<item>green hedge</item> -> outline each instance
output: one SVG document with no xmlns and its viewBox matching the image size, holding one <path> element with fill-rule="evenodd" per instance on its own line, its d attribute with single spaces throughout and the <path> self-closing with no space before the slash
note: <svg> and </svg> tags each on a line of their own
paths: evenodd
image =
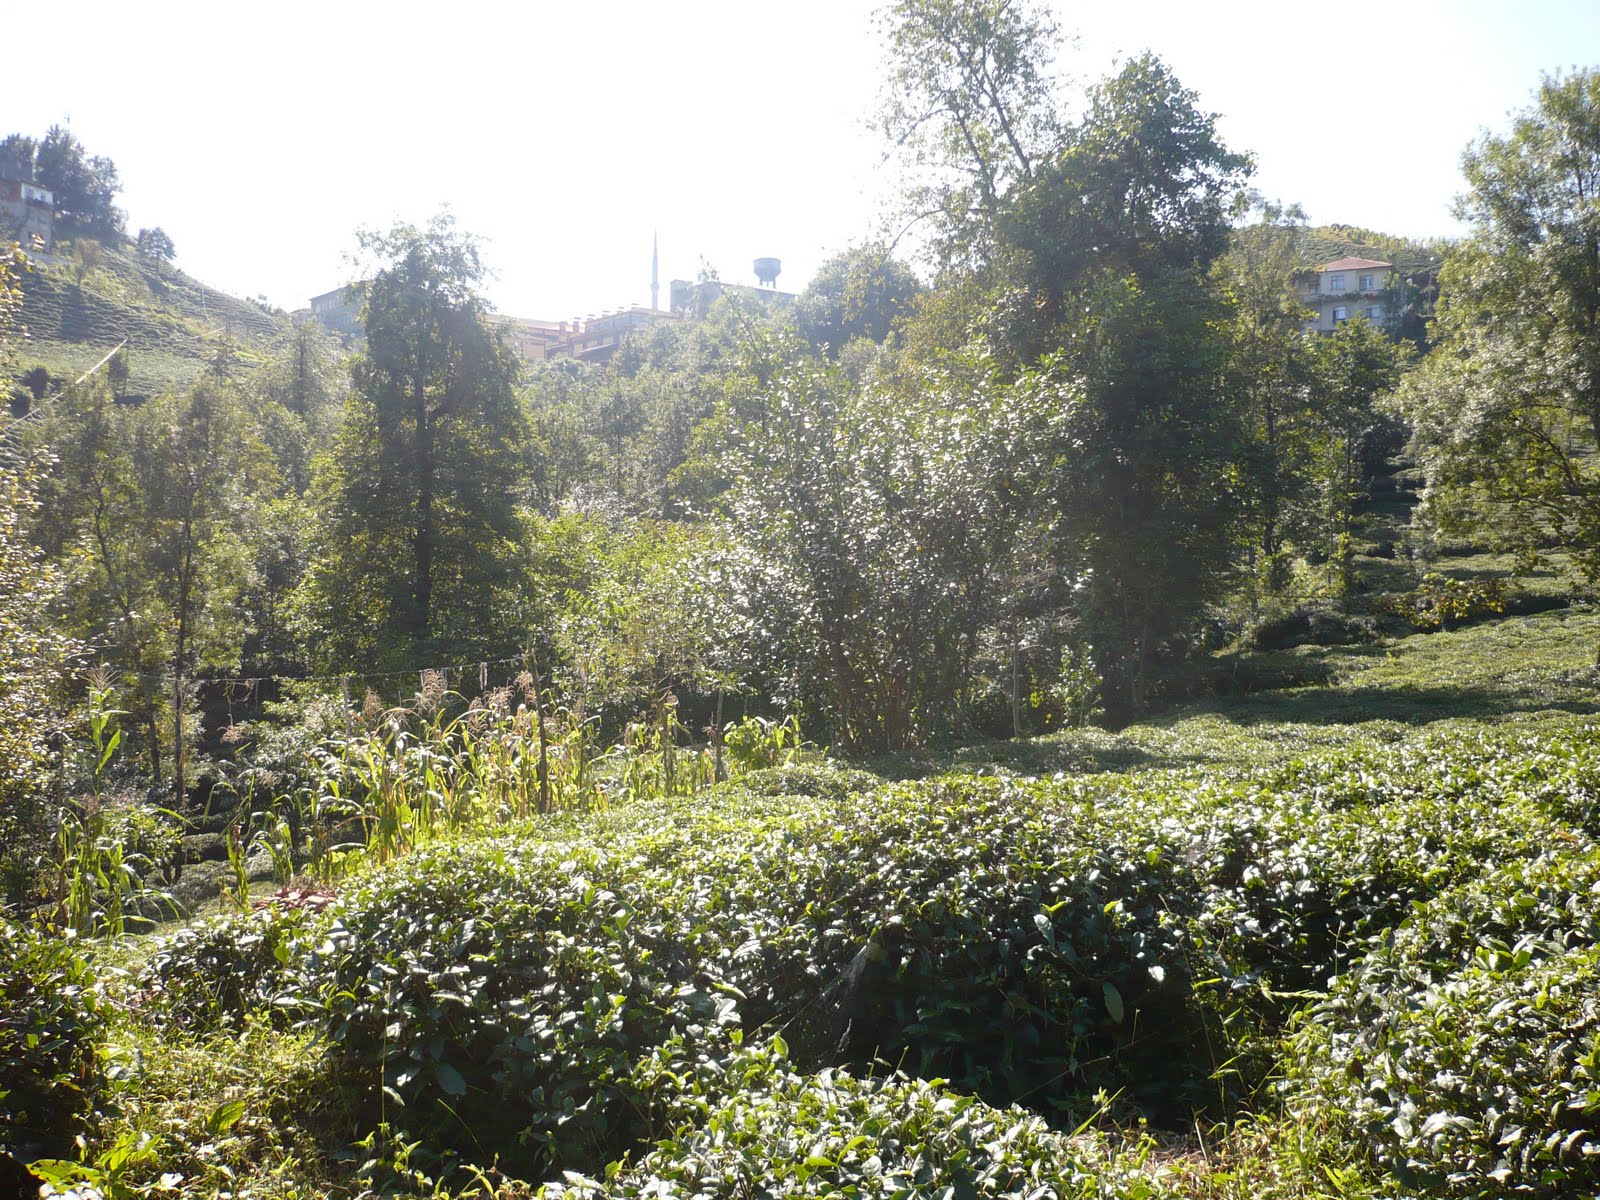
<svg viewBox="0 0 1600 1200">
<path fill-rule="evenodd" d="M 800 1075 L 785 1062 L 779 1049 L 742 1052 L 713 1078 L 701 1077 L 676 1106 L 693 1116 L 638 1162 L 602 1181 L 572 1173 L 540 1190 L 541 1200 L 628 1200 L 632 1198 L 764 1195 L 879 1198 L 927 1196 L 1142 1200 L 1155 1194 L 1146 1172 L 1148 1147 L 1141 1142 L 1117 1158 L 1092 1139 L 1073 1140 L 1051 1131 L 1038 1116 L 1017 1108 L 998 1110 L 929 1082 L 900 1076 L 860 1079 L 840 1070 Z"/>
</svg>

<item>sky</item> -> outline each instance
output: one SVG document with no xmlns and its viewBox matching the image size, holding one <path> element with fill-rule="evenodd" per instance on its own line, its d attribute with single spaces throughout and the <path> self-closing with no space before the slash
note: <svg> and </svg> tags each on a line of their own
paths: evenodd
<svg viewBox="0 0 1600 1200">
<path fill-rule="evenodd" d="M 10 51 L 0 93 L 0 135 L 67 123 L 90 151 L 116 160 L 130 229 L 160 224 L 175 241 L 181 268 L 213 286 L 292 309 L 355 276 L 356 230 L 425 221 L 447 204 L 461 228 L 483 238 L 490 301 L 510 315 L 561 320 L 649 302 L 651 239 L 658 236 L 663 306 L 669 281 L 712 269 L 725 281 L 752 282 L 755 256 L 782 258 L 781 289 L 800 291 L 827 256 L 881 232 L 900 181 L 869 121 L 880 89 L 882 50 L 869 0 L 451 0 L 447 3 L 282 0 L 272 5 L 79 0 L 34 53 Z M 1076 37 L 1060 63 L 1077 90 L 1146 48 L 1160 54 L 1217 120 L 1226 144 L 1256 156 L 1255 187 L 1272 199 L 1301 204 L 1313 224 L 1343 222 L 1410 237 L 1460 234 L 1450 212 L 1463 148 L 1485 131 L 1502 132 L 1547 71 L 1600 65 L 1600 2 L 1588 0 L 1410 0 L 1384 5 L 1129 0 L 1092 4 L 1053 3 L 1059 26 Z"/>
</svg>

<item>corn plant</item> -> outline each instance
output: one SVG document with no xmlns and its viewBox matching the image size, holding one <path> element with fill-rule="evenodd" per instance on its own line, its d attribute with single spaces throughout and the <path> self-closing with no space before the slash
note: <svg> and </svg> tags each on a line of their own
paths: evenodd
<svg viewBox="0 0 1600 1200">
<path fill-rule="evenodd" d="M 732 764 L 734 775 L 791 764 L 798 757 L 802 744 L 798 720 L 792 715 L 780 722 L 757 716 L 748 716 L 739 722 L 726 725 L 723 731 L 723 741 Z"/>
<path fill-rule="evenodd" d="M 128 910 L 141 899 L 167 899 L 161 891 L 146 884 L 144 878 L 155 866 L 143 855 L 128 849 L 109 819 L 108 803 L 103 793 L 103 777 L 123 738 L 116 719 L 124 713 L 109 706 L 109 689 L 93 685 L 90 696 L 89 733 L 91 748 L 90 795 L 82 801 L 65 803 L 59 814 L 55 838 L 58 858 L 56 915 L 60 924 L 80 935 L 103 934 L 117 937 L 125 932 Z"/>
</svg>

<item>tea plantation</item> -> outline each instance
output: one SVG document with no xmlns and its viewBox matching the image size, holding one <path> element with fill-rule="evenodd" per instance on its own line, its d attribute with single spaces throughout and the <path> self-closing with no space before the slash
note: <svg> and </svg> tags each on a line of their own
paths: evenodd
<svg viewBox="0 0 1600 1200">
<path fill-rule="evenodd" d="M 105 948 L 43 941 L 8 925 L 0 974 L 6 1029 L 1 1142 L 23 1153 L 62 1195 L 862 1196 L 877 1197 L 1573 1196 L 1600 1193 L 1600 741 L 1586 659 L 1600 617 L 1572 608 L 1391 642 L 1384 657 L 1327 651 L 1330 683 L 1196 705 L 1114 734 L 1093 730 L 885 766 L 900 781 L 812 756 L 688 796 L 441 837 L 342 879 L 327 905 L 278 904 L 173 926 Z M 1331 720 L 1366 693 L 1385 720 Z"/>
</svg>

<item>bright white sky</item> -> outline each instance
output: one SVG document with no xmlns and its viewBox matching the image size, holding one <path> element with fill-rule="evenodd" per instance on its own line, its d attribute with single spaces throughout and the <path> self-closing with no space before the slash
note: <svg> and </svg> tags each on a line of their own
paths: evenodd
<svg viewBox="0 0 1600 1200">
<path fill-rule="evenodd" d="M 210 284 L 292 308 L 350 278 L 356 228 L 427 219 L 444 202 L 487 246 L 491 299 L 507 313 L 559 320 L 649 300 L 651 232 L 659 228 L 662 284 L 712 266 L 724 279 L 752 282 L 751 259 L 764 254 L 784 259 L 780 288 L 799 291 L 825 256 L 874 234 L 892 181 L 866 119 L 877 96 L 880 54 L 868 0 L 596 0 L 426 3 L 282 0 L 272 5 L 84 0 L 44 22 L 51 36 L 32 49 L 13 44 L 0 88 L 0 134 L 67 121 L 89 150 L 117 161 L 130 228 L 159 224 L 174 238 L 181 267 Z M 1542 70 L 1600 64 L 1600 4 L 1592 0 L 1409 0 L 1381 5 L 1144 0 L 1078 5 L 1055 1 L 1062 28 L 1081 36 L 1064 65 L 1081 82 L 1107 74 L 1116 58 L 1153 48 L 1215 113 L 1228 144 L 1258 156 L 1257 187 L 1270 197 L 1302 203 L 1313 223 L 1347 222 L 1405 235 L 1451 234 L 1460 150 L 1483 129 L 1504 130 L 1506 111 L 1526 105 Z"/>
</svg>

